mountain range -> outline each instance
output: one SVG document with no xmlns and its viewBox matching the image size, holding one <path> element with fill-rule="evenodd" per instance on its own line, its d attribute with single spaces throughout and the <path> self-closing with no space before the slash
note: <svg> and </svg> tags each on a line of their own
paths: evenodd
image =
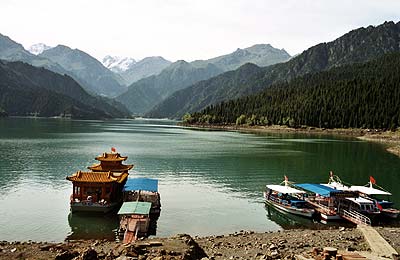
<svg viewBox="0 0 400 260">
<path fill-rule="evenodd" d="M 117 97 L 117 100 L 124 104 L 132 113 L 140 115 L 147 112 L 170 95 L 176 91 L 187 87 L 200 81 L 205 80 L 220 74 L 228 70 L 235 69 L 246 63 L 251 62 L 255 63 L 261 66 L 265 66 L 279 62 L 283 62 L 290 59 L 290 55 L 284 50 L 277 49 L 268 44 L 259 44 L 245 49 L 239 49 L 232 53 L 207 60 L 199 60 L 189 63 L 185 61 L 181 60 L 171 64 L 160 73 L 160 74 L 145 78 L 138 81 L 129 86 L 128 91 Z"/>
<path fill-rule="evenodd" d="M 22 62 L 14 62 L 0 61 L 0 111 L 4 111 L 11 116 L 23 116 L 32 115 L 49 117 L 52 116 L 71 116 L 72 118 L 91 119 L 98 119 L 129 116 L 126 110 L 122 109 L 122 111 L 109 103 L 114 102 L 100 97 L 94 97 L 90 95 L 70 76 L 57 74 L 44 68 L 38 68 Z"/>
<path fill-rule="evenodd" d="M 256 93 L 266 88 L 275 83 L 289 81 L 296 77 L 311 73 L 327 70 L 331 68 L 354 63 L 365 62 L 391 52 L 396 52 L 400 51 L 400 23 L 386 22 L 383 24 L 375 27 L 371 26 L 354 30 L 331 42 L 319 44 L 310 48 L 299 55 L 286 62 L 260 68 L 258 66 L 247 64 L 234 71 L 230 71 L 207 80 L 199 82 L 193 85 L 174 93 L 159 104 L 151 111 L 146 114 L 146 116 L 153 117 L 160 117 L 181 118 L 185 113 L 199 111 L 210 105 Z"/>
</svg>

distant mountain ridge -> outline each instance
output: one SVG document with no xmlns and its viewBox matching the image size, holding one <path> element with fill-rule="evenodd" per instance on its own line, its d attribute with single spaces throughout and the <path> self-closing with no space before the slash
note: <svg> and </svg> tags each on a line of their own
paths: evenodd
<svg viewBox="0 0 400 260">
<path fill-rule="evenodd" d="M 291 57 L 284 49 L 278 49 L 273 47 L 269 44 L 257 44 L 250 47 L 243 49 L 238 48 L 237 50 L 231 53 L 206 60 L 198 60 L 191 62 L 195 66 L 204 66 L 204 64 L 212 63 L 219 68 L 224 71 L 228 71 L 236 69 L 241 66 L 247 63 L 252 63 L 258 66 L 263 67 L 282 62 L 288 61 Z"/>
<path fill-rule="evenodd" d="M 113 97 L 118 95 L 126 90 L 126 88 L 118 82 L 118 76 L 105 67 L 96 59 L 83 51 L 76 49 L 72 49 L 63 45 L 59 45 L 55 47 L 44 51 L 37 56 L 43 57 L 61 65 L 63 68 L 77 76 L 80 83 L 93 93 L 105 96 Z"/>
<path fill-rule="evenodd" d="M 243 75 L 244 68 L 240 68 L 232 72 L 227 72 L 211 79 L 197 83 L 189 87 L 176 92 L 159 104 L 151 111 L 146 115 L 150 117 L 164 117 L 181 118 L 185 113 L 199 111 L 210 105 L 256 93 L 269 86 L 274 83 L 285 81 L 289 81 L 294 78 L 309 73 L 317 72 L 329 69 L 335 67 L 360 62 L 365 62 L 383 55 L 390 52 L 395 52 L 400 50 L 400 22 L 396 24 L 393 22 L 386 22 L 383 24 L 375 27 L 371 26 L 354 30 L 331 42 L 319 44 L 310 48 L 299 55 L 286 62 L 265 67 L 260 70 L 256 68 L 251 69 L 247 68 L 249 75 Z M 237 77 L 242 74 L 243 77 Z"/>
<path fill-rule="evenodd" d="M 90 95 L 74 80 L 70 76 L 57 74 L 44 68 L 38 68 L 22 62 L 9 62 L 0 60 L 0 108 L 10 115 L 24 116 L 31 115 L 43 116 L 47 117 L 54 116 L 71 116 L 72 118 L 91 119 L 97 119 L 130 116 L 126 111 L 121 111 L 108 103 L 112 103 L 100 97 L 94 97 Z"/>
<path fill-rule="evenodd" d="M 291 57 L 286 51 L 277 49 L 268 44 L 260 44 L 244 49 L 239 49 L 232 53 L 207 60 L 199 60 L 189 63 L 185 61 L 181 60 L 171 64 L 163 70 L 160 74 L 150 77 L 142 79 L 129 86 L 128 91 L 116 98 L 135 114 L 142 114 L 147 112 L 175 91 L 185 88 L 200 81 L 208 79 L 233 68 L 236 68 L 248 62 L 253 62 L 263 66 L 278 62 L 286 61 Z"/>
</svg>

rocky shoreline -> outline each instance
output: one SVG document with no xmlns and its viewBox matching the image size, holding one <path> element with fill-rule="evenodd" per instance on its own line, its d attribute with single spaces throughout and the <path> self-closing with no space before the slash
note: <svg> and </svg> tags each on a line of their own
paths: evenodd
<svg viewBox="0 0 400 260">
<path fill-rule="evenodd" d="M 387 151 L 400 157 L 400 131 L 386 131 L 375 129 L 363 129 L 359 128 L 341 129 L 333 129 L 310 127 L 291 128 L 286 126 L 280 126 L 276 125 L 268 126 L 248 126 L 226 125 L 219 125 L 197 124 L 194 125 L 182 124 L 183 126 L 194 129 L 221 130 L 226 131 L 236 131 L 248 133 L 297 133 L 313 135 L 320 135 L 341 136 L 357 138 L 361 140 L 369 141 L 384 144 L 387 146 Z"/>
<path fill-rule="evenodd" d="M 164 259 L 285 259 L 295 259 L 296 254 L 306 257 L 311 257 L 313 253 L 322 251 L 324 247 L 333 247 L 344 252 L 361 252 L 368 253 L 369 247 L 362 234 L 357 229 L 341 227 L 327 230 L 288 230 L 277 232 L 256 233 L 249 231 L 241 231 L 233 234 L 203 237 L 193 237 L 183 234 L 167 238 L 151 238 L 137 241 L 131 244 L 124 244 L 113 241 L 101 240 L 84 240 L 68 241 L 61 243 L 33 242 L 8 242 L 4 241 L 0 242 L 0 259 L 55 259 L 62 260 L 79 259 L 84 260 L 107 259 L 153 259 L 157 260 Z M 378 232 L 399 252 L 400 248 L 400 228 L 377 227 Z"/>
</svg>

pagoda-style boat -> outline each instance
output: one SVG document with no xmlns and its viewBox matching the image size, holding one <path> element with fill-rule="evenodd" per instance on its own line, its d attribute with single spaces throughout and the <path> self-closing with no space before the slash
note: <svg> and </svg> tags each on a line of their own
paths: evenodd
<svg viewBox="0 0 400 260">
<path fill-rule="evenodd" d="M 134 165 L 123 165 L 122 162 L 126 160 L 128 157 L 123 157 L 112 148 L 112 153 L 104 153 L 95 159 L 101 162 L 87 168 L 93 171 L 84 172 L 79 171 L 65 178 L 73 183 L 73 191 L 70 202 L 72 212 L 96 212 L 105 213 L 110 211 L 121 205 L 123 196 L 123 189 L 129 175 L 128 170 L 132 169 Z"/>
<path fill-rule="evenodd" d="M 304 198 L 299 198 L 306 193 L 303 191 L 289 186 L 289 181 L 285 175 L 284 185 L 266 185 L 266 192 L 264 192 L 264 196 L 266 203 L 272 206 L 281 211 L 305 217 L 312 218 L 315 212 L 314 209 L 310 208 Z"/>
</svg>

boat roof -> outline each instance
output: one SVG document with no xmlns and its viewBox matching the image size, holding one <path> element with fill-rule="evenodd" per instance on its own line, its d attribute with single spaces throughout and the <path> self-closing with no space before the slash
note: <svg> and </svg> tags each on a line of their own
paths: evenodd
<svg viewBox="0 0 400 260">
<path fill-rule="evenodd" d="M 303 183 L 294 185 L 303 189 L 311 192 L 317 194 L 321 195 L 325 197 L 330 197 L 331 195 L 331 193 L 336 193 L 340 192 L 340 191 L 331 187 L 320 184 Z"/>
<path fill-rule="evenodd" d="M 346 199 L 354 202 L 358 204 L 374 204 L 374 202 L 372 200 L 361 197 L 357 197 L 359 198 L 346 198 Z"/>
<path fill-rule="evenodd" d="M 141 190 L 145 191 L 158 192 L 158 181 L 157 179 L 143 178 L 128 178 L 128 179 L 124 187 L 124 190 L 127 191 L 134 191 Z"/>
<path fill-rule="evenodd" d="M 305 193 L 305 192 L 288 186 L 278 185 L 266 185 L 266 187 L 272 190 L 282 193 L 292 194 L 301 193 Z"/>
<path fill-rule="evenodd" d="M 349 190 L 349 187 L 342 184 L 343 183 L 335 182 L 331 182 L 327 184 L 321 184 L 321 185 L 332 188 L 338 190 Z"/>
<path fill-rule="evenodd" d="M 381 190 L 369 187 L 363 186 L 351 186 L 349 190 L 358 191 L 365 194 L 370 195 L 392 195 L 391 193 Z"/>
<path fill-rule="evenodd" d="M 129 174 L 128 173 L 106 172 L 85 172 L 79 171 L 70 176 L 66 177 L 67 180 L 74 182 L 98 183 L 109 183 L 113 182 L 122 183 L 127 179 Z"/>
<path fill-rule="evenodd" d="M 118 215 L 136 214 L 139 215 L 148 215 L 150 212 L 151 207 L 151 203 L 149 202 L 124 202 L 121 207 L 119 211 L 118 210 Z"/>
</svg>

